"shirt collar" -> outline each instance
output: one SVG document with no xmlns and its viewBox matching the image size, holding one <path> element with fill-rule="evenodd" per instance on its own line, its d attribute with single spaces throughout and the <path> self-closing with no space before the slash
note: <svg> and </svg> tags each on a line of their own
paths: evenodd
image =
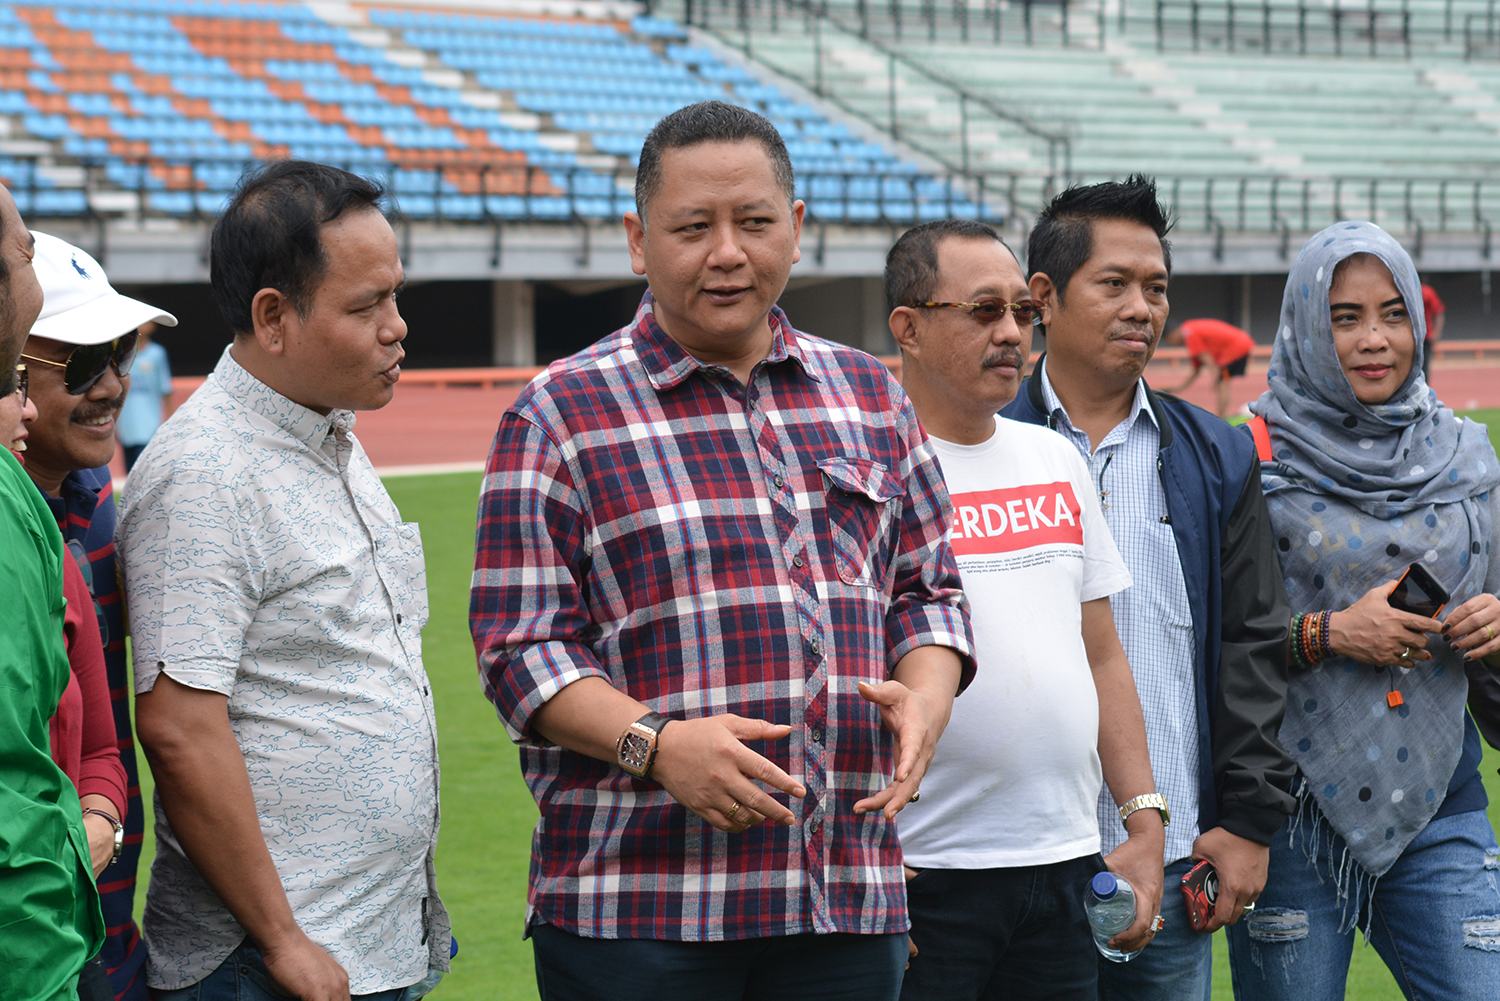
<svg viewBox="0 0 1500 1001">
<path fill-rule="evenodd" d="M 1048 414 L 1054 417 L 1058 426 L 1065 427 L 1071 431 L 1077 431 L 1070 419 L 1047 374 L 1044 358 L 1039 372 L 1043 396 Z M 1144 378 L 1137 380 L 1135 392 L 1130 413 L 1121 424 L 1128 431 L 1143 411 L 1150 421 L 1160 429 L 1154 409 L 1150 406 Z"/>
<path fill-rule="evenodd" d="M 655 319 L 653 308 L 654 298 L 649 288 L 642 299 L 630 328 L 630 336 L 635 350 L 654 389 L 660 392 L 677 387 L 696 371 L 723 368 L 699 361 L 668 335 Z M 773 332 L 773 344 L 765 362 L 775 364 L 789 360 L 795 361 L 814 381 L 821 381 L 809 365 L 798 335 L 779 306 L 773 306 L 768 318 Z"/>
<path fill-rule="evenodd" d="M 353 411 L 335 408 L 326 417 L 289 399 L 261 381 L 237 363 L 227 346 L 214 370 L 213 376 L 226 393 L 248 409 L 264 417 L 286 432 L 314 449 L 320 448 L 331 433 L 338 429 L 347 434 L 352 432 L 356 417 Z"/>
</svg>

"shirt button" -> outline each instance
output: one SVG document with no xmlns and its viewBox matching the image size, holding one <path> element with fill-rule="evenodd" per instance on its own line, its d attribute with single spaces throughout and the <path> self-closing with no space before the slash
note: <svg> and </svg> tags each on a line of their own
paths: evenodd
<svg viewBox="0 0 1500 1001">
<path fill-rule="evenodd" d="M 821 655 L 821 643 L 815 639 L 810 642 L 809 647 L 810 651 L 815 657 Z"/>
<path fill-rule="evenodd" d="M 796 556 L 793 561 L 795 567 L 801 568 L 804 564 L 804 562 L 800 556 Z"/>
<path fill-rule="evenodd" d="M 399 612 L 396 616 L 396 622 L 400 625 L 403 621 L 403 616 Z"/>
<path fill-rule="evenodd" d="M 780 488 L 784 486 L 784 477 L 780 474 L 774 475 L 773 481 L 776 487 Z"/>
<path fill-rule="evenodd" d="M 811 738 L 814 743 L 822 743 L 824 734 L 822 727 L 815 727 L 811 732 Z"/>
<path fill-rule="evenodd" d="M 820 833 L 822 824 L 821 821 L 816 821 L 812 824 L 811 829 L 812 833 L 816 834 Z"/>
</svg>

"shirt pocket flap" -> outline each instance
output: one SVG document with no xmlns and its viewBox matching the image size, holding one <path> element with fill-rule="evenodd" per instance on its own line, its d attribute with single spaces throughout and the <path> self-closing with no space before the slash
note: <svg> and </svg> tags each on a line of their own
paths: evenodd
<svg viewBox="0 0 1500 1001">
<path fill-rule="evenodd" d="M 828 457 L 818 461 L 819 470 L 838 488 L 848 493 L 864 495 L 878 504 L 883 504 L 904 495 L 904 485 L 897 474 L 882 464 L 869 459 L 840 457 Z"/>
</svg>

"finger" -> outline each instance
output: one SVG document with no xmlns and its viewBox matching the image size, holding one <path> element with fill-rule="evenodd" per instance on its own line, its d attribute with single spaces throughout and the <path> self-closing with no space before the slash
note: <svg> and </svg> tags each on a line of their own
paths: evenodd
<svg viewBox="0 0 1500 1001">
<path fill-rule="evenodd" d="M 789 736 L 792 726 L 785 724 L 773 724 L 765 720 L 744 718 L 729 714 L 719 717 L 727 730 L 739 740 L 781 740 Z"/>
<path fill-rule="evenodd" d="M 734 757 L 735 763 L 741 773 L 751 779 L 780 790 L 800 799 L 806 795 L 806 787 L 768 759 L 754 751 L 741 745 L 736 751 Z"/>
<path fill-rule="evenodd" d="M 862 698 L 877 705 L 886 706 L 894 706 L 907 691 L 906 687 L 898 682 L 888 681 L 875 685 L 862 681 L 857 683 L 857 689 Z"/>
<path fill-rule="evenodd" d="M 781 803 L 756 786 L 747 783 L 742 786 L 731 786 L 725 795 L 733 796 L 735 802 L 740 804 L 740 808 L 731 819 L 746 827 L 753 826 L 768 819 L 788 827 L 795 823 L 795 815 Z"/>
<path fill-rule="evenodd" d="M 1134 952 L 1145 947 L 1156 934 L 1151 928 L 1156 916 L 1156 910 L 1151 910 L 1149 914 L 1138 910 L 1137 916 L 1132 925 L 1109 940 L 1110 947 L 1123 952 Z"/>
<path fill-rule="evenodd" d="M 892 781 L 885 789 L 871 797 L 856 802 L 853 809 L 858 816 L 881 810 L 888 819 L 893 819 L 911 800 L 912 795 L 917 792 L 918 786 L 911 781 Z"/>
<path fill-rule="evenodd" d="M 925 729 L 914 724 L 903 727 L 897 736 L 897 746 L 899 750 L 898 762 L 893 776 L 897 781 L 904 782 L 910 778 L 914 769 L 925 738 Z"/>
</svg>

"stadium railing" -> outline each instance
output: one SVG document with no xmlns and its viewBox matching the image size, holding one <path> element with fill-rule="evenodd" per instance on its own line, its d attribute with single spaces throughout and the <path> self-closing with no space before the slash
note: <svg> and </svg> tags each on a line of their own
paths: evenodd
<svg viewBox="0 0 1500 1001">
<path fill-rule="evenodd" d="M 575 222 L 613 220 L 635 207 L 631 186 L 635 171 L 509 163 L 441 166 L 424 159 L 373 164 L 367 160 L 341 161 L 335 158 L 326 162 L 380 180 L 390 194 L 392 216 L 438 223 Z M 23 215 L 50 217 L 164 217 L 211 218 L 219 214 L 240 174 L 260 161 L 208 158 L 166 163 L 157 158 L 80 158 L 59 168 L 48 155 L 9 155 L 0 160 L 0 177 L 10 189 Z M 895 225 L 960 215 L 1001 222 L 1010 218 L 1018 196 L 1016 186 L 989 187 L 985 178 L 919 172 L 915 168 L 898 171 L 799 171 L 797 192 L 808 204 L 808 220 L 827 224 Z"/>
<path fill-rule="evenodd" d="M 1419 243 L 1427 233 L 1474 233 L 1481 238 L 1481 257 L 1489 259 L 1494 226 L 1500 222 L 1500 179 L 1157 175 L 1157 182 L 1182 231 L 1207 232 L 1221 239 L 1232 233 L 1278 234 L 1285 257 L 1295 233 L 1310 232 L 1344 219 L 1370 219 L 1393 231 L 1413 234 Z M 589 168 L 562 168 L 512 163 L 463 167 L 461 177 L 452 169 L 330 161 L 383 182 L 392 193 L 391 215 L 438 224 L 565 223 L 614 221 L 635 206 L 623 169 L 612 175 Z M 1020 226 L 1064 186 L 1109 178 L 1057 173 L 921 174 L 923 173 L 799 172 L 796 185 L 813 223 L 858 225 L 905 225 L 936 218 L 966 216 Z M 195 160 L 166 166 L 155 160 L 126 161 L 136 167 L 126 178 L 103 161 L 82 160 L 79 169 L 64 172 L 38 163 L 43 158 L 10 156 L 0 169 L 24 215 L 47 217 L 167 217 L 212 218 L 219 213 L 238 174 L 258 161 Z"/>
<path fill-rule="evenodd" d="M 1158 49 L 1253 51 L 1314 56 L 1334 55 L 1411 56 L 1413 50 L 1459 51 L 1465 59 L 1500 59 L 1500 11 L 1495 0 L 1366 0 L 1362 3 L 1330 4 L 1323 0 L 1162 0 L 1114 4 L 1112 14 L 1100 0 L 988 0 L 978 7 L 958 0 L 647 0 L 646 9 L 665 12 L 699 28 L 733 29 L 744 33 L 780 30 L 780 23 L 809 15 L 836 19 L 866 38 L 983 41 L 1030 45 L 1103 48 L 1108 38 L 1153 36 Z"/>
</svg>

